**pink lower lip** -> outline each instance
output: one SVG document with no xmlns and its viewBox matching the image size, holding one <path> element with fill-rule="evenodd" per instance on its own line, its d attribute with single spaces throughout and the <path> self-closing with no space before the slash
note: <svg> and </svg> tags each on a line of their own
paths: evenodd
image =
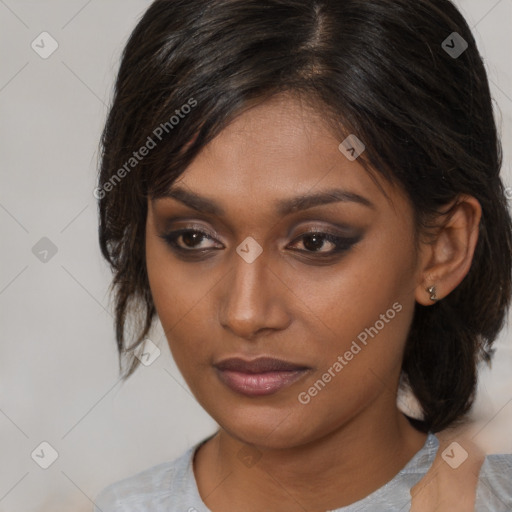
<svg viewBox="0 0 512 512">
<path fill-rule="evenodd" d="M 300 379 L 308 370 L 303 368 L 303 370 L 283 371 L 276 371 L 252 374 L 228 370 L 217 370 L 220 380 L 233 390 L 248 396 L 259 396 L 272 394 Z"/>
</svg>

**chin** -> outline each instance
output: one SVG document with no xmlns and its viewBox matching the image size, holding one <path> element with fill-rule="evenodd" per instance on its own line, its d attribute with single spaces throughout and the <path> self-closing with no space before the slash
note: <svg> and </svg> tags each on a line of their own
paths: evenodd
<svg viewBox="0 0 512 512">
<path fill-rule="evenodd" d="M 238 415 L 228 411 L 228 416 L 222 413 L 217 414 L 213 411 L 209 413 L 218 424 L 232 437 L 245 444 L 263 448 L 276 449 L 286 449 L 303 444 L 308 441 L 310 434 L 304 425 L 311 426 L 311 422 L 306 419 L 297 419 L 290 411 L 284 410 L 279 414 L 275 409 L 262 407 L 250 411 L 243 408 L 238 409 Z"/>
</svg>

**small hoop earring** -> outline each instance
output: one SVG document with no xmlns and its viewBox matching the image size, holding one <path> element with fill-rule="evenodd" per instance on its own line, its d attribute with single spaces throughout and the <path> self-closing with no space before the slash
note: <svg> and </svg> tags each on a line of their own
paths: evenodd
<svg viewBox="0 0 512 512">
<path fill-rule="evenodd" d="M 428 286 L 427 290 L 430 294 L 430 300 L 434 301 L 435 303 L 438 299 L 439 300 L 436 295 L 436 289 L 435 285 L 433 285 L 429 287 Z"/>
</svg>

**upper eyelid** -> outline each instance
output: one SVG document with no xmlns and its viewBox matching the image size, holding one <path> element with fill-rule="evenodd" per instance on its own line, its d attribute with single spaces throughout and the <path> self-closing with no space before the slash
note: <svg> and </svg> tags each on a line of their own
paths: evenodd
<svg viewBox="0 0 512 512">
<path fill-rule="evenodd" d="M 179 232 L 185 232 L 190 231 L 195 232 L 199 232 L 213 238 L 221 235 L 216 234 L 215 230 L 212 232 L 206 228 L 199 226 L 190 225 L 174 229 L 168 231 L 168 234 L 173 234 Z M 343 237 L 352 238 L 352 235 L 344 235 L 333 231 L 327 228 L 312 227 L 314 228 L 307 229 L 299 235 L 296 236 L 301 236 L 312 233 L 325 234 L 338 237 L 343 238 Z"/>
<path fill-rule="evenodd" d="M 305 233 L 315 232 L 327 234 L 334 236 L 351 238 L 356 234 L 360 233 L 361 229 L 350 224 L 340 223 L 337 227 L 319 226 L 314 226 L 306 229 Z M 182 230 L 196 230 L 214 237 L 221 237 L 222 235 L 214 228 L 209 228 L 197 223 L 193 220 L 189 220 L 181 218 L 170 219 L 166 224 L 170 224 L 176 222 L 183 222 L 188 224 L 182 226 L 178 226 L 174 228 L 166 228 L 165 224 L 162 231 L 169 233 Z M 287 230 L 287 236 L 297 228 L 291 228 Z M 234 235 L 234 232 L 230 229 L 226 230 L 230 235 Z M 300 224 L 304 224 L 304 222 L 300 222 Z"/>
<path fill-rule="evenodd" d="M 293 237 L 292 242 L 294 242 L 310 234 L 318 234 L 342 240 L 350 240 L 359 239 L 360 235 L 343 235 L 335 233 L 325 228 L 312 228 L 314 229 L 309 229 Z M 163 239 L 173 234 L 176 238 L 187 232 L 199 232 L 207 238 L 216 242 L 223 243 L 218 240 L 218 235 L 214 235 L 204 228 L 191 225 L 181 228 L 173 229 L 163 236 Z M 332 243 L 332 241 L 328 240 Z"/>
</svg>

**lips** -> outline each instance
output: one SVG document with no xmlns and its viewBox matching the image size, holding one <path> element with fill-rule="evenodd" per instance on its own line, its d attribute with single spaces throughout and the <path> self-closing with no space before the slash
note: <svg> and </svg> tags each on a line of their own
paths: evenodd
<svg viewBox="0 0 512 512">
<path fill-rule="evenodd" d="M 282 360 L 267 357 L 263 357 L 249 361 L 241 358 L 236 357 L 224 360 L 218 363 L 214 364 L 219 378 L 225 385 L 235 392 L 252 397 L 273 394 L 282 389 L 292 384 L 304 376 L 311 368 L 306 366 Z"/>
<path fill-rule="evenodd" d="M 272 372 L 293 371 L 309 369 L 307 366 L 296 364 L 282 360 L 266 357 L 263 357 L 249 361 L 239 358 L 232 358 L 226 359 L 214 365 L 216 367 L 220 370 L 227 370 L 245 373 L 261 373 Z"/>
</svg>

